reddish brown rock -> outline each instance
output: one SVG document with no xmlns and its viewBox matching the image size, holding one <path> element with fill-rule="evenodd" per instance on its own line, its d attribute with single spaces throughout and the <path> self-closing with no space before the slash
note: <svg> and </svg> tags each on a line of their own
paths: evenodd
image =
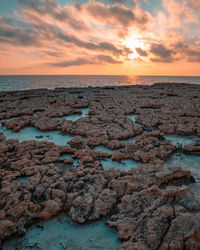
<svg viewBox="0 0 200 250">
<path fill-rule="evenodd" d="M 198 154 L 199 156 L 200 152 L 200 141 L 195 141 L 197 142 L 194 142 L 184 146 L 183 151 L 190 154 Z"/>
<path fill-rule="evenodd" d="M 44 220 L 48 220 L 57 214 L 61 209 L 61 201 L 58 199 L 54 199 L 56 200 L 50 200 L 46 201 L 44 205 L 45 205 L 45 207 L 41 213 L 40 212 L 39 218 L 43 219 Z"/>
<path fill-rule="evenodd" d="M 177 150 L 172 144 L 164 140 L 164 133 L 186 135 L 200 135 L 200 125 L 199 86 L 183 84 L 157 84 L 151 87 L 139 86 L 108 88 L 90 88 L 74 90 L 69 89 L 55 90 L 35 90 L 10 93 L 11 92 L 0 93 L 0 119 L 14 117 L 9 121 L 3 123 L 7 128 L 17 131 L 26 126 L 33 126 L 40 130 L 54 130 L 64 132 L 74 137 L 68 146 L 58 146 L 53 143 L 32 141 L 20 142 L 16 139 L 8 140 L 0 133 L 0 224 L 0 248 L 3 241 L 19 233 L 25 233 L 25 227 L 39 219 L 49 220 L 60 212 L 67 212 L 77 223 L 87 223 L 101 218 L 106 220 L 108 226 L 115 228 L 123 244 L 118 249 L 190 249 L 199 250 L 199 222 L 200 205 L 187 185 L 193 181 L 190 171 L 183 171 L 181 167 L 164 166 L 164 162 Z M 114 160 L 133 159 L 144 164 L 125 172 L 112 168 L 105 171 L 100 163 L 103 158 L 110 158 Z M 53 117 L 81 113 L 80 108 L 89 106 L 89 115 L 74 121 L 50 119 Z M 189 153 L 199 153 L 198 142 L 184 147 L 183 151 Z M 94 150 L 99 144 L 118 151 L 111 154 Z M 137 124 L 127 117 L 127 114 L 137 114 L 136 118 Z M 127 143 L 121 140 L 136 137 L 136 143 Z M 78 168 L 72 168 L 74 158 L 79 160 Z M 28 177 L 28 182 L 20 182 L 17 177 Z M 61 156 L 66 153 L 73 154 L 69 160 Z M 81 91 L 82 98 L 78 98 L 77 91 Z M 37 112 L 37 118 L 32 115 Z"/>
<path fill-rule="evenodd" d="M 95 218 L 98 218 L 103 215 L 104 216 L 106 216 L 110 211 L 116 202 L 117 194 L 113 191 L 109 189 L 104 189 L 102 193 L 99 195 L 98 199 L 94 202 L 94 206 L 93 213 Z"/>
</svg>

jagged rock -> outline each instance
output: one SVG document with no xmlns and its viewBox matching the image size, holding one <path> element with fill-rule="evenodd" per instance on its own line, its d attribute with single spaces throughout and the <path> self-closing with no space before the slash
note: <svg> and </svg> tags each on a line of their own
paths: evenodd
<svg viewBox="0 0 200 250">
<path fill-rule="evenodd" d="M 72 147 L 81 147 L 83 145 L 84 141 L 82 138 L 83 137 L 77 136 L 75 136 L 70 142 L 69 140 L 69 145 Z"/>
<path fill-rule="evenodd" d="M 197 142 L 194 142 L 184 146 L 183 151 L 190 154 L 200 154 L 200 141 L 195 141 Z"/>
<path fill-rule="evenodd" d="M 191 249 L 196 250 L 200 249 L 200 220 L 195 218 L 196 217 L 190 214 L 182 214 L 173 220 L 163 240 L 163 244 L 161 245 L 160 249 L 164 250 L 167 249 L 185 249 L 189 250 Z"/>
<path fill-rule="evenodd" d="M 39 218 L 43 219 L 44 220 L 48 220 L 54 216 L 61 210 L 62 204 L 60 200 L 58 199 L 53 199 L 55 200 L 50 200 L 46 201 L 44 205 L 45 205 L 45 206 L 42 212 L 40 213 Z"/>
<path fill-rule="evenodd" d="M 94 208 L 93 213 L 95 218 L 98 218 L 103 215 L 104 216 L 105 216 L 109 213 L 113 206 L 116 202 L 117 195 L 116 192 L 113 191 L 109 189 L 104 189 L 102 193 L 100 194 L 98 198 L 94 203 Z"/>
<path fill-rule="evenodd" d="M 178 149 L 165 139 L 163 134 L 200 135 L 200 123 L 199 86 L 182 84 L 157 84 L 151 87 L 137 86 L 109 88 L 91 88 L 81 89 L 81 99 L 69 89 L 55 90 L 35 90 L 10 93 L 11 92 L 0 93 L 0 119 L 14 118 L 9 121 L 4 121 L 4 130 L 8 128 L 21 134 L 21 129 L 27 126 L 32 126 L 40 130 L 53 130 L 67 133 L 73 137 L 68 146 L 57 146 L 53 142 L 25 141 L 20 143 L 17 139 L 7 140 L 4 134 L 0 134 L 0 249 L 3 241 L 18 234 L 24 234 L 27 226 L 40 219 L 48 220 L 59 213 L 64 211 L 75 221 L 79 223 L 88 223 L 103 218 L 109 226 L 115 228 L 123 244 L 118 249 L 139 249 L 143 250 L 152 249 L 190 249 L 199 250 L 200 215 L 200 204 L 186 185 L 194 181 L 190 172 L 182 170 L 180 166 L 165 166 L 164 162 Z M 105 170 L 101 164 L 103 158 L 111 158 L 118 161 L 125 159 L 131 159 L 142 163 L 127 172 L 113 168 Z M 80 113 L 79 108 L 89 106 L 89 116 L 73 121 L 61 119 L 57 120 L 50 118 Z M 199 154 L 199 143 L 192 143 L 179 150 L 193 154 Z M 94 150 L 100 144 L 116 151 L 111 154 Z M 137 114 L 136 120 L 141 126 L 129 119 L 126 114 Z M 76 168 L 72 167 L 74 159 L 78 159 L 79 163 Z M 129 138 L 135 138 L 136 142 L 121 141 Z M 65 154 L 70 154 L 71 159 L 64 159 Z M 37 117 L 33 116 L 34 112 L 38 113 Z"/>
<path fill-rule="evenodd" d="M 17 225 L 13 222 L 9 220 L 5 219 L 6 220 L 1 220 L 0 227 L 0 244 L 2 240 L 10 236 L 14 233 L 16 233 L 16 231 Z"/>
</svg>

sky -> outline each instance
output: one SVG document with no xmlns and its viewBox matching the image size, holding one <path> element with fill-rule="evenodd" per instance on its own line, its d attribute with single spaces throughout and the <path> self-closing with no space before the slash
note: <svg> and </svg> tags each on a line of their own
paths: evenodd
<svg viewBox="0 0 200 250">
<path fill-rule="evenodd" d="M 177 75 L 200 76 L 200 0 L 75 0 L 0 0 L 0 75 L 27 75 L 36 74 L 40 75 L 63 74 L 80 75 L 84 74 L 89 75 Z"/>
</svg>

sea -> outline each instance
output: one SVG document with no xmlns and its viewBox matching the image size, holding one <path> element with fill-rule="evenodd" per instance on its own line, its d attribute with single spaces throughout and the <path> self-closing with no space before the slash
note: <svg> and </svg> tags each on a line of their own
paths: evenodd
<svg viewBox="0 0 200 250">
<path fill-rule="evenodd" d="M 13 91 L 33 89 L 39 89 L 43 88 L 52 89 L 58 88 L 83 87 L 87 87 L 91 86 L 96 87 L 114 86 L 135 85 L 151 85 L 155 83 L 165 82 L 172 83 L 179 83 L 200 84 L 200 76 L 146 76 L 124 75 L 8 75 L 10 76 L 0 75 L 0 91 Z"/>
</svg>

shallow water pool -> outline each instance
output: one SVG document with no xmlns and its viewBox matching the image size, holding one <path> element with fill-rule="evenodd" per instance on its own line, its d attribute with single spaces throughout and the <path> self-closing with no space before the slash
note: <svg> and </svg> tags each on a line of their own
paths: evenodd
<svg viewBox="0 0 200 250">
<path fill-rule="evenodd" d="M 17 132 L 15 132 L 6 128 L 5 126 L 0 125 L 0 132 L 3 132 L 7 139 L 18 139 L 19 141 L 20 142 L 32 140 L 39 141 L 43 141 L 52 142 L 56 144 L 56 145 L 60 145 L 62 146 L 67 144 L 73 137 L 73 136 L 63 134 L 59 131 L 41 131 L 33 127 L 26 127 Z"/>
<path fill-rule="evenodd" d="M 175 146 L 177 147 L 178 145 L 182 145 L 184 147 L 186 145 L 195 141 L 199 141 L 200 139 L 200 137 L 198 136 L 187 136 L 175 135 L 171 134 L 168 134 L 164 135 L 164 138 L 169 141 Z"/>
<path fill-rule="evenodd" d="M 200 155 L 193 155 L 177 152 L 169 158 L 170 159 L 166 161 L 164 165 L 167 165 L 180 166 L 182 169 L 191 171 L 192 175 L 195 179 L 196 182 L 194 183 L 190 183 L 189 186 L 193 192 L 196 198 L 196 199 L 200 201 Z"/>
<path fill-rule="evenodd" d="M 98 151 L 102 151 L 108 153 L 108 154 L 112 154 L 112 153 L 117 151 L 118 150 L 113 150 L 101 145 L 94 148 L 94 150 Z"/>
<path fill-rule="evenodd" d="M 4 244 L 3 250 L 9 250 L 13 249 L 18 250 L 29 250 L 27 249 L 36 250 L 62 250 L 66 249 L 71 250 L 95 250 L 99 249 L 106 250 L 116 250 L 121 243 L 119 240 L 115 231 L 109 228 L 102 222 L 97 222 L 87 225 L 78 225 L 72 222 L 70 218 L 64 216 L 60 216 L 44 223 L 39 223 L 30 227 L 27 231 L 24 237 L 17 239 L 10 240 Z"/>
<path fill-rule="evenodd" d="M 88 115 L 89 107 L 87 108 L 78 109 L 83 113 L 81 114 L 76 114 L 70 115 L 59 117 L 53 117 L 52 119 L 60 120 L 63 119 L 74 121 L 75 121 L 83 117 L 87 117 Z"/>
<path fill-rule="evenodd" d="M 77 168 L 79 163 L 79 159 L 77 158 L 75 158 L 73 162 L 73 166 L 76 168 Z"/>
<path fill-rule="evenodd" d="M 29 177 L 25 177 L 27 176 L 23 177 L 17 177 L 15 180 L 15 181 L 25 183 L 23 182 L 28 183 L 29 181 Z"/>
<path fill-rule="evenodd" d="M 119 140 L 125 143 L 131 143 L 135 144 L 136 140 L 136 137 L 133 137 L 129 138 L 123 140 Z"/>
<path fill-rule="evenodd" d="M 128 117 L 129 118 L 135 123 L 136 114 L 132 114 L 128 115 Z"/>
<path fill-rule="evenodd" d="M 119 170 L 123 170 L 127 171 L 131 169 L 131 168 L 135 168 L 139 165 L 141 165 L 141 163 L 133 161 L 134 160 L 127 159 L 120 161 L 122 162 L 115 161 L 111 161 L 113 160 L 109 158 L 107 159 L 100 160 L 101 163 L 104 169 L 108 169 L 112 167 L 112 166 L 117 169 Z"/>
<path fill-rule="evenodd" d="M 74 155 L 71 153 L 63 153 L 65 154 L 61 154 L 59 158 L 62 158 L 69 159 Z"/>
</svg>

